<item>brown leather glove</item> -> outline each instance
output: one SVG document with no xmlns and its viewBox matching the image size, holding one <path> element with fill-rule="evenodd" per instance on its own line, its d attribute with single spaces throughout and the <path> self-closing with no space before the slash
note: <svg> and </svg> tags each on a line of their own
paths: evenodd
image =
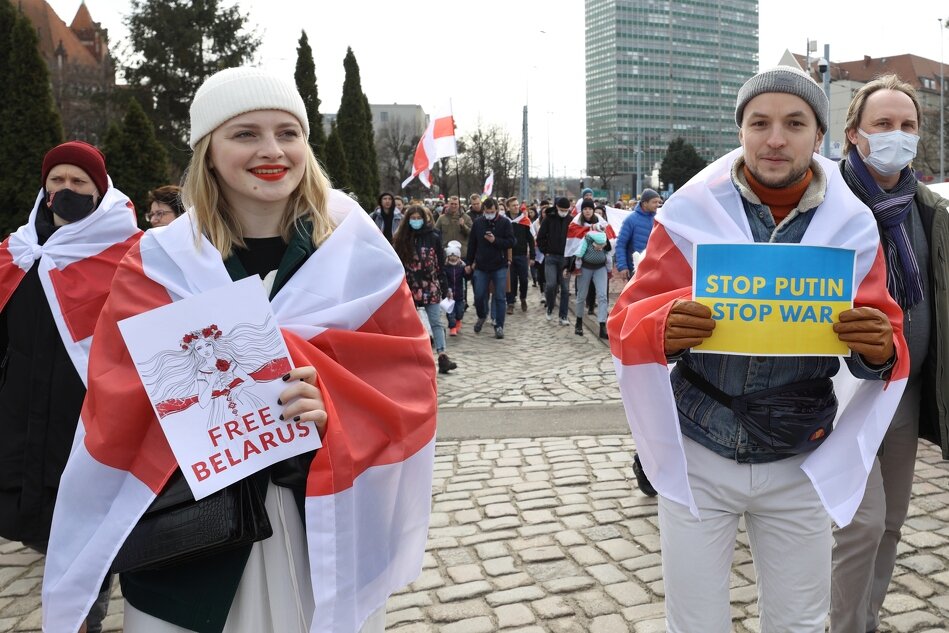
<svg viewBox="0 0 949 633">
<path fill-rule="evenodd" d="M 700 344 L 711 335 L 715 327 L 715 322 L 711 317 L 711 310 L 705 305 L 692 301 L 676 300 L 671 309 L 666 321 L 664 339 L 665 355 L 670 356 L 684 350 Z"/>
<path fill-rule="evenodd" d="M 840 341 L 846 344 L 852 351 L 862 356 L 865 361 L 872 365 L 883 365 L 892 359 L 895 353 L 892 326 L 887 316 L 879 310 L 869 307 L 862 307 L 843 311 L 838 317 L 839 321 L 832 326 Z"/>
</svg>

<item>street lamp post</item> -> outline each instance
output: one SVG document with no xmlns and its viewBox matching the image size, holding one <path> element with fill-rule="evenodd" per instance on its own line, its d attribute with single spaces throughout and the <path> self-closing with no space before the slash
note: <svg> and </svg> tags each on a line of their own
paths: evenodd
<svg viewBox="0 0 949 633">
<path fill-rule="evenodd" d="M 824 72 L 823 81 L 823 88 L 829 104 L 830 102 L 830 80 L 831 76 L 830 55 L 830 48 L 829 44 L 824 44 L 824 60 L 826 64 L 826 68 Z M 829 130 L 824 134 L 823 145 L 823 156 L 829 158 L 830 156 L 830 136 Z"/>
<path fill-rule="evenodd" d="M 944 56 L 943 45 L 944 43 L 943 18 L 939 18 L 940 32 L 940 129 L 939 138 L 940 160 L 940 182 L 945 182 L 946 178 L 945 173 L 945 135 L 944 131 L 945 123 L 945 102 L 944 97 L 945 89 Z"/>
</svg>

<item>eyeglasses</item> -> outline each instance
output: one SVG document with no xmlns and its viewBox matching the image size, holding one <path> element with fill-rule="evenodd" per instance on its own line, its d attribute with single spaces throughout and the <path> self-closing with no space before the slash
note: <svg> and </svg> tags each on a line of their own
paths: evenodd
<svg viewBox="0 0 949 633">
<path fill-rule="evenodd" d="M 162 210 L 151 212 L 145 214 L 145 219 L 150 221 L 153 220 L 160 220 L 164 215 L 172 213 L 173 215 L 174 211 Z"/>
</svg>

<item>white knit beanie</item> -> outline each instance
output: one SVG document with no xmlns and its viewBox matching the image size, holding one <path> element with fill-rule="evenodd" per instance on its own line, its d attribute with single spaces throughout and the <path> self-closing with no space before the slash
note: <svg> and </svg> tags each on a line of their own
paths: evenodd
<svg viewBox="0 0 949 633">
<path fill-rule="evenodd" d="M 247 112 L 259 110 L 281 110 L 293 114 L 299 121 L 307 138 L 309 134 L 309 125 L 304 103 L 294 84 L 288 80 L 257 67 L 237 67 L 220 71 L 205 80 L 196 93 L 190 108 L 191 127 L 190 144 L 192 150 L 199 140 L 233 117 Z"/>
</svg>

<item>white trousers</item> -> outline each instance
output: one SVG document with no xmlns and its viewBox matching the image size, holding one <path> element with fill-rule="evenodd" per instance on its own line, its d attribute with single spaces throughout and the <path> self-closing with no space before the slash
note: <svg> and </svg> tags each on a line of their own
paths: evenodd
<svg viewBox="0 0 949 633">
<path fill-rule="evenodd" d="M 830 520 L 814 488 L 800 466 L 806 456 L 797 456 L 766 464 L 740 464 L 722 457 L 684 437 L 690 485 L 702 520 L 694 519 L 687 507 L 660 497 L 659 518 L 668 633 L 727 633 L 732 630 L 729 599 L 730 574 L 740 518 L 744 516 L 757 578 L 760 627 L 761 633 L 823 633 L 829 606 L 832 538 Z"/>
</svg>

